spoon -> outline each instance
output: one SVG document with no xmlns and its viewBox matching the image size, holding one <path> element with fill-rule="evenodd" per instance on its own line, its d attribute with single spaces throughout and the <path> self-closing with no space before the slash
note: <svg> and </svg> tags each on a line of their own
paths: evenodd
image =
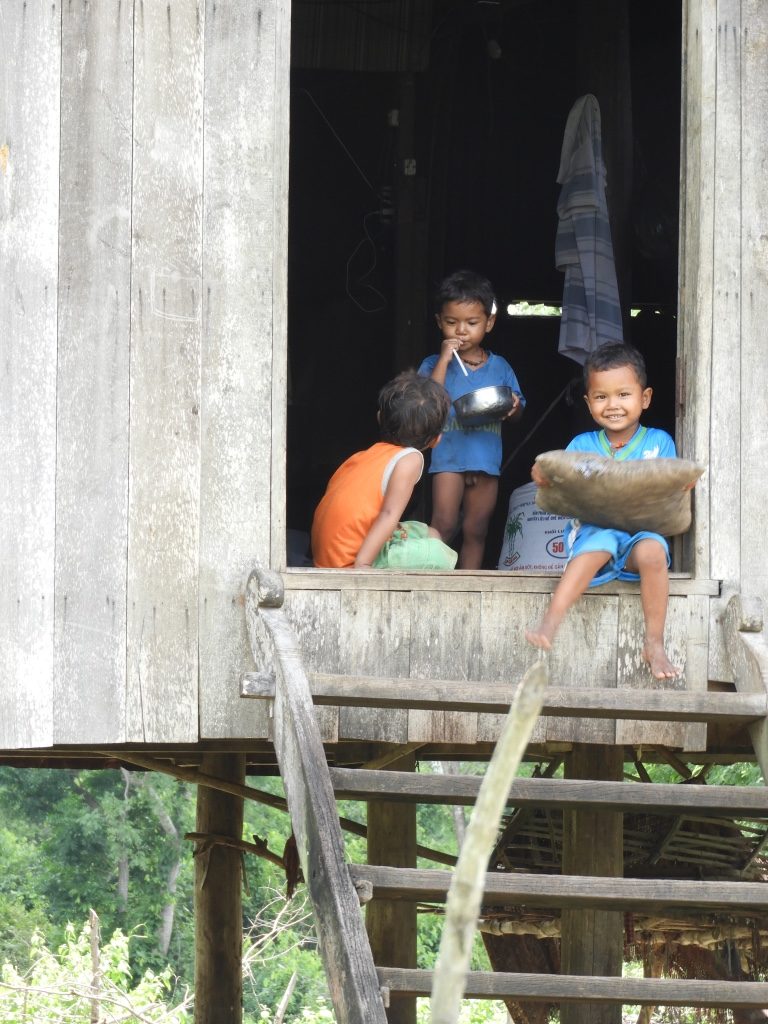
<svg viewBox="0 0 768 1024">
<path fill-rule="evenodd" d="M 468 372 L 463 362 L 456 349 L 454 349 L 453 354 L 460 366 L 464 375 L 468 377 Z"/>
</svg>

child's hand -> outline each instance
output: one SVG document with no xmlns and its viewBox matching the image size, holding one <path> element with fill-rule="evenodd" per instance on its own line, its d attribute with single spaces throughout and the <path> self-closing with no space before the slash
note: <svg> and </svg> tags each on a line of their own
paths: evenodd
<svg viewBox="0 0 768 1024">
<path fill-rule="evenodd" d="M 537 463 L 534 463 L 531 470 L 531 477 L 534 483 L 535 483 L 540 487 L 547 487 L 551 485 L 551 483 L 543 474 Z"/>
<path fill-rule="evenodd" d="M 447 362 L 450 362 L 454 352 L 459 350 L 460 344 L 458 338 L 444 338 L 441 345 L 440 360 Z"/>
<path fill-rule="evenodd" d="M 509 419 L 513 417 L 519 412 L 520 408 L 520 396 L 513 392 L 513 404 L 509 412 L 504 415 L 501 420 Z"/>
</svg>

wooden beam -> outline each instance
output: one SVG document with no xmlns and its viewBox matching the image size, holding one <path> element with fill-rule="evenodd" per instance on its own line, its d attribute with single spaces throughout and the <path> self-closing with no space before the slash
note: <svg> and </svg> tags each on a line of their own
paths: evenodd
<svg viewBox="0 0 768 1024">
<path fill-rule="evenodd" d="M 654 813 L 696 813 L 751 818 L 768 818 L 768 803 L 763 789 L 756 787 L 694 785 L 580 780 L 576 779 L 517 778 L 511 786 L 508 802 L 511 806 L 561 808 L 576 804 L 592 809 L 647 811 Z M 474 803 L 482 779 L 476 776 L 396 772 L 377 773 L 362 769 L 330 768 L 330 776 L 338 799 L 411 801 L 428 804 L 444 803 L 468 806 Z"/>
<path fill-rule="evenodd" d="M 353 590 L 467 592 L 535 594 L 539 593 L 550 594 L 555 588 L 560 576 L 530 575 L 492 571 L 456 570 L 438 573 L 416 572 L 412 573 L 370 570 L 306 569 L 289 567 L 283 575 L 286 590 L 312 591 L 317 590 Z M 687 574 L 670 574 L 670 596 L 687 596 L 695 594 L 717 597 L 720 593 L 720 580 L 694 579 Z M 620 594 L 639 594 L 639 584 L 616 581 L 601 585 L 599 594 L 585 594 L 583 599 L 587 601 Z"/>
<path fill-rule="evenodd" d="M 722 620 L 727 652 L 733 669 L 735 683 L 739 693 L 752 693 L 764 696 L 768 694 L 768 642 L 764 631 L 762 603 L 756 598 L 746 599 L 736 593 L 729 600 Z M 764 719 L 749 726 L 750 736 L 763 777 L 764 783 L 768 783 L 768 720 Z"/>
<path fill-rule="evenodd" d="M 242 855 L 239 849 L 219 843 L 202 847 L 195 856 L 195 1024 L 238 1024 L 242 1019 Z M 243 834 L 243 798 L 201 787 L 197 792 L 196 830 L 205 836 L 216 835 L 239 842 Z M 245 756 L 239 754 L 205 755 L 203 762 L 206 770 L 223 779 L 239 781 L 245 778 Z"/>
<path fill-rule="evenodd" d="M 624 914 L 619 910 L 598 906 L 575 906 L 562 909 L 560 957 L 562 974 L 621 977 L 623 960 Z M 563 811 L 562 870 L 565 875 L 584 876 L 585 882 L 595 876 L 624 878 L 623 815 L 620 811 L 586 808 L 576 804 Z M 576 744 L 564 763 L 567 780 L 581 781 L 598 779 L 623 784 L 623 749 L 611 746 Z M 621 1024 L 620 1006 L 596 1004 L 590 1001 L 583 1004 L 564 1006 L 561 1011 L 561 1024 Z"/>
<path fill-rule="evenodd" d="M 314 913 L 314 920 L 334 1010 L 338 1024 L 386 1024 L 386 1016 L 370 948 L 360 914 L 358 897 L 345 861 L 344 844 L 320 733 L 313 714 L 310 690 L 295 636 L 282 608 L 282 582 L 276 573 L 260 569 L 250 575 L 246 590 L 246 620 L 255 663 L 260 672 L 275 674 L 274 739 L 299 854 Z"/>
<path fill-rule="evenodd" d="M 417 904 L 397 900 L 373 899 L 365 907 L 365 923 L 375 964 L 415 969 L 417 963 Z M 378 801 L 369 805 L 367 814 L 368 828 L 367 863 L 410 868 L 416 868 L 416 805 L 405 808 L 400 804 Z M 387 1024 L 416 1024 L 416 998 L 398 999 L 395 1004 L 387 1008 Z M 406 759 L 412 772 L 415 768 L 415 758 L 412 752 Z"/>
<path fill-rule="evenodd" d="M 410 744 L 397 745 L 393 746 L 388 750 L 378 756 L 365 763 L 362 767 L 368 770 L 375 771 L 379 769 L 390 768 L 408 760 L 415 761 L 412 755 L 418 750 L 424 747 L 424 743 L 408 743 Z"/>
<path fill-rule="evenodd" d="M 586 977 L 576 976 L 494 972 L 469 972 L 465 997 L 478 999 L 513 998 L 534 1001 L 553 1001 L 562 1003 L 584 1001 L 630 1005 L 655 1005 L 733 1009 L 738 1008 L 764 1008 L 768 1003 L 768 984 L 760 982 L 738 982 L 641 978 Z M 377 968 L 380 985 L 389 989 L 392 996 L 401 993 L 428 996 L 431 990 L 432 972 L 425 970 L 410 971 L 392 968 Z"/>
<path fill-rule="evenodd" d="M 189 783 L 238 796 L 288 813 L 287 801 L 283 798 L 248 786 L 209 776 L 198 769 L 175 765 L 161 759 L 143 756 L 134 752 L 120 752 L 119 754 L 111 753 L 110 758 L 150 770 L 159 772 Z M 451 866 L 456 863 L 456 856 L 419 845 L 416 850 L 419 857 Z M 364 838 L 368 835 L 366 826 L 351 819 L 339 817 L 341 829 Z"/>
<path fill-rule="evenodd" d="M 650 721 L 753 722 L 768 715 L 768 694 L 750 693 L 701 693 L 667 689 L 639 690 L 595 688 L 548 687 L 542 714 L 551 716 L 589 718 L 633 718 Z M 516 691 L 516 684 L 483 681 L 388 678 L 313 673 L 309 675 L 312 701 L 317 705 L 328 705 L 474 712 L 506 714 Z M 274 699 L 274 681 L 257 673 L 247 673 L 242 677 L 241 696 L 260 699 Z"/>
<path fill-rule="evenodd" d="M 768 885 L 755 882 L 720 882 L 660 879 L 586 877 L 578 875 L 531 874 L 492 872 L 485 877 L 484 905 L 513 905 L 524 904 L 539 907 L 569 907 L 590 906 L 650 913 L 695 910 L 747 915 L 768 910 Z M 354 883 L 367 881 L 372 884 L 374 896 L 421 901 L 444 902 L 452 878 L 450 872 L 423 869 L 413 870 L 349 864 L 348 869 Z"/>
<path fill-rule="evenodd" d="M 692 771 L 685 762 L 665 746 L 658 746 L 654 745 L 651 749 L 655 751 L 661 760 L 665 761 L 668 764 L 680 775 L 683 780 L 690 780 L 692 777 Z"/>
</svg>

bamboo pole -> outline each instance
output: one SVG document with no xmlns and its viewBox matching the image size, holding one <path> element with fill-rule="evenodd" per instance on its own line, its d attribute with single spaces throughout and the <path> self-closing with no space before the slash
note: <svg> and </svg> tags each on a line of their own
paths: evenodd
<svg viewBox="0 0 768 1024">
<path fill-rule="evenodd" d="M 458 1021 L 482 898 L 485 875 L 511 785 L 523 756 L 542 705 L 549 674 L 544 661 L 537 661 L 526 673 L 516 693 L 483 780 L 471 816 L 447 897 L 445 920 L 431 993 L 432 1024 L 454 1024 Z"/>
</svg>

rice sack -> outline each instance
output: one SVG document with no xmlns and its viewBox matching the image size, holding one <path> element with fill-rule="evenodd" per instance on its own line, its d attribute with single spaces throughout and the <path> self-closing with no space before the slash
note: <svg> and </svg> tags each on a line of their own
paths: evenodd
<svg viewBox="0 0 768 1024">
<path fill-rule="evenodd" d="M 699 479 L 706 468 L 701 464 L 681 458 L 664 458 L 618 461 L 603 455 L 573 451 L 555 450 L 538 455 L 535 462 L 551 485 L 537 489 L 536 503 L 544 511 L 577 519 L 582 522 L 622 530 L 632 534 L 641 531 L 652 531 L 665 537 L 687 532 L 691 522 L 691 485 Z"/>
</svg>

